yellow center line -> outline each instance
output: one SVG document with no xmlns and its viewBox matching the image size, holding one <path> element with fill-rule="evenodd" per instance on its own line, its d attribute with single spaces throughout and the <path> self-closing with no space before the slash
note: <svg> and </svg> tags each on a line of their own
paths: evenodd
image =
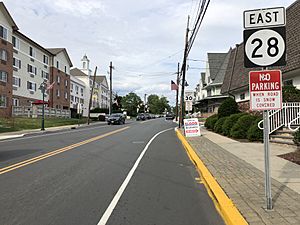
<svg viewBox="0 0 300 225">
<path fill-rule="evenodd" d="M 27 160 L 22 161 L 18 163 L 5 167 L 0 169 L 0 175 L 8 172 L 25 166 L 39 161 L 47 158 L 64 152 L 75 148 L 89 143 L 103 138 L 114 134 L 120 132 L 129 128 L 129 126 L 122 128 L 105 134 L 91 138 L 92 139 L 85 140 L 78 143 L 73 144 L 44 154 Z"/>
</svg>

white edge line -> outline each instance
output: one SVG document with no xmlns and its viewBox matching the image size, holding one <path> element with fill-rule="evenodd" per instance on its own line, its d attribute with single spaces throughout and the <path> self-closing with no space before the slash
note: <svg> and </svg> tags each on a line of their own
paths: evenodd
<svg viewBox="0 0 300 225">
<path fill-rule="evenodd" d="M 114 197 L 106 210 L 102 216 L 100 220 L 97 225 L 105 225 L 110 217 L 113 211 L 122 195 L 132 177 L 140 162 L 150 145 L 155 138 L 162 133 L 163 133 L 169 130 L 171 130 L 174 128 L 170 128 L 159 132 L 152 137 L 143 150 L 137 159 L 135 163 L 131 169 Z"/>
<path fill-rule="evenodd" d="M 47 136 L 53 136 L 68 133 L 74 133 L 89 130 L 97 129 L 106 127 L 110 127 L 107 125 L 101 125 L 103 126 L 93 125 L 96 127 L 89 127 L 76 130 L 67 129 L 67 131 L 65 131 L 59 132 L 59 129 L 58 132 L 53 131 L 55 133 L 47 133 L 43 134 L 35 133 L 33 134 L 39 134 L 35 136 L 26 136 L 24 137 L 25 134 L 21 134 L 24 136 L 18 137 L 16 137 L 8 139 L 4 139 L 0 140 L 0 144 L 2 142 L 9 142 L 21 140 L 30 139 L 32 139 Z M 26 133 L 26 131 L 23 131 L 27 134 L 26 135 L 31 133 Z"/>
</svg>

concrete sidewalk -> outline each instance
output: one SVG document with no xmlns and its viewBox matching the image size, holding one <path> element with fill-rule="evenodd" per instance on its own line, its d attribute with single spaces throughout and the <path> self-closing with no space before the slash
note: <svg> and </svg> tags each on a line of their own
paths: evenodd
<svg viewBox="0 0 300 225">
<path fill-rule="evenodd" d="M 272 211 L 265 211 L 266 203 L 264 184 L 264 155 L 262 143 L 243 143 L 214 133 L 201 128 L 202 136 L 200 137 L 187 138 L 188 142 L 193 148 L 228 196 L 234 203 L 249 224 L 300 224 L 300 166 L 278 157 L 278 155 L 290 152 L 296 150 L 296 147 L 274 144 L 270 144 L 271 158 L 272 193 L 274 208 Z"/>
<path fill-rule="evenodd" d="M 0 140 L 22 137 L 26 135 L 33 134 L 37 134 L 46 133 L 64 130 L 80 128 L 85 127 L 99 125 L 108 123 L 106 122 L 94 122 L 89 125 L 85 124 L 82 124 L 78 125 L 78 124 L 62 126 L 54 127 L 46 127 L 44 131 L 41 131 L 41 129 L 22 130 L 20 131 L 12 132 L 0 133 Z"/>
</svg>

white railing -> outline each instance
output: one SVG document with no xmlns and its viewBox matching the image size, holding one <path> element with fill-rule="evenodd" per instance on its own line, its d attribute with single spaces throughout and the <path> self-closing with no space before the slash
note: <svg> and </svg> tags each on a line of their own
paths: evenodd
<svg viewBox="0 0 300 225">
<path fill-rule="evenodd" d="M 276 110 L 272 110 L 268 111 L 269 123 L 270 127 L 269 129 L 269 133 L 271 133 L 282 127 L 290 127 L 293 123 L 293 126 L 298 125 L 300 126 L 300 102 L 289 102 L 287 103 L 283 103 L 282 105 L 282 109 Z M 259 128 L 263 129 L 262 128 L 263 120 L 258 123 Z"/>
<path fill-rule="evenodd" d="M 38 117 L 42 116 L 42 107 L 35 107 L 37 108 L 30 106 L 13 106 L 12 108 L 13 116 L 19 116 L 34 117 Z M 46 107 L 44 112 L 46 117 L 56 117 L 71 118 L 71 111 L 69 110 L 58 109 Z"/>
</svg>

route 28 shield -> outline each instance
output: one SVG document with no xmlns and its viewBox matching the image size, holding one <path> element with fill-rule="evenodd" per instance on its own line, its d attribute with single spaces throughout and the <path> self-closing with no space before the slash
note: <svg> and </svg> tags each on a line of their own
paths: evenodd
<svg viewBox="0 0 300 225">
<path fill-rule="evenodd" d="M 277 28 L 254 29 L 244 30 L 244 41 L 245 45 L 244 58 L 244 66 L 247 68 L 259 67 L 278 66 L 282 66 L 286 65 L 286 45 L 285 41 L 286 37 L 286 31 L 285 27 L 275 27 Z"/>
</svg>

